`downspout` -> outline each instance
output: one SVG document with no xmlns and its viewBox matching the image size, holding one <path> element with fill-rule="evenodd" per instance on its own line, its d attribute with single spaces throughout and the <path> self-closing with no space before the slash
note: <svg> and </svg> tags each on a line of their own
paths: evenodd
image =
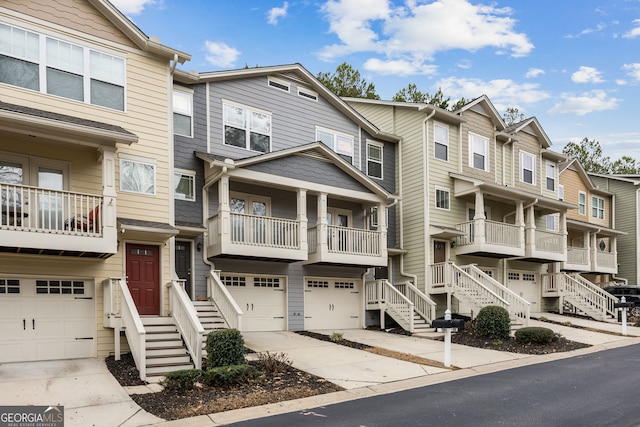
<svg viewBox="0 0 640 427">
<path fill-rule="evenodd" d="M 404 250 L 404 211 L 403 204 L 401 200 L 396 199 L 395 203 L 399 203 L 398 215 L 399 233 L 399 247 Z M 403 182 L 402 178 L 403 174 L 402 165 L 403 165 L 402 148 L 403 138 L 398 143 L 398 163 L 400 166 L 400 171 L 398 175 L 400 197 L 402 198 Z M 404 254 L 400 254 L 400 276 L 413 278 L 414 286 L 417 286 L 417 275 L 405 272 L 404 267 Z"/>
<path fill-rule="evenodd" d="M 228 167 L 224 166 L 221 171 L 206 182 L 202 189 L 202 199 L 203 203 L 202 208 L 202 219 L 207 221 L 207 232 L 203 236 L 202 255 L 203 259 L 203 263 L 209 266 L 211 270 L 215 270 L 215 265 L 210 261 L 209 261 L 207 253 L 208 249 L 208 209 L 208 191 L 211 186 L 217 182 L 221 176 L 227 173 L 227 168 Z"/>
</svg>

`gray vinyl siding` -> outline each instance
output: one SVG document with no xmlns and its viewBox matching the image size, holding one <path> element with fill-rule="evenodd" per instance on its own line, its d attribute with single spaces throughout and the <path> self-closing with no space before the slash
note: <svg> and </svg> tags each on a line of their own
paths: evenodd
<svg viewBox="0 0 640 427">
<path fill-rule="evenodd" d="M 366 175 L 367 171 L 367 139 L 372 142 L 383 144 L 383 175 L 382 179 L 371 177 L 371 179 L 390 193 L 394 193 L 398 190 L 396 187 L 396 144 L 387 142 L 386 143 L 378 140 L 364 133 L 362 148 L 362 157 L 361 162 L 362 166 L 362 170 Z"/>
<path fill-rule="evenodd" d="M 291 91 L 288 93 L 267 85 L 267 77 L 257 77 L 210 83 L 211 131 L 211 153 L 226 156 L 233 159 L 244 158 L 260 153 L 236 147 L 224 145 L 223 106 L 223 99 L 268 112 L 272 115 L 272 127 L 271 150 L 277 151 L 310 143 L 316 141 L 316 125 L 336 132 L 354 136 L 354 160 L 356 167 L 360 166 L 359 126 L 349 119 L 320 96 L 316 101 L 297 96 L 297 83 L 291 79 Z"/>
</svg>

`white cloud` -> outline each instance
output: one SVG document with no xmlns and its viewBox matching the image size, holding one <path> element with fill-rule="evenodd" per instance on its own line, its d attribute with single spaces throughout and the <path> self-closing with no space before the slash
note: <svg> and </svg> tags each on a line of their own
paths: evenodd
<svg viewBox="0 0 640 427">
<path fill-rule="evenodd" d="M 470 69 L 472 65 L 471 61 L 467 59 L 463 59 L 457 63 L 456 66 L 463 69 Z"/>
<path fill-rule="evenodd" d="M 624 34 L 623 34 L 622 38 L 634 38 L 640 36 L 640 19 L 636 19 L 632 21 L 637 26 Z"/>
<path fill-rule="evenodd" d="M 144 8 L 151 5 L 158 4 L 158 0 L 111 0 L 111 3 L 118 8 L 119 11 L 126 15 L 136 15 L 142 12 Z"/>
<path fill-rule="evenodd" d="M 624 64 L 622 68 L 627 71 L 627 74 L 631 77 L 638 81 L 640 81 L 640 63 L 632 63 L 630 64 Z"/>
<path fill-rule="evenodd" d="M 601 72 L 595 68 L 591 67 L 581 66 L 578 71 L 574 72 L 571 77 L 572 81 L 576 83 L 600 83 L 604 81 L 601 77 Z"/>
<path fill-rule="evenodd" d="M 414 63 L 404 60 L 380 60 L 375 58 L 371 58 L 364 63 L 363 68 L 371 72 L 383 75 L 408 76 L 413 75 L 432 75 L 437 73 L 437 66 L 433 65 L 429 65 L 422 63 Z"/>
<path fill-rule="evenodd" d="M 553 108 L 549 110 L 549 114 L 574 114 L 580 116 L 594 112 L 601 111 L 611 110 L 616 108 L 620 100 L 615 98 L 609 98 L 607 94 L 604 90 L 593 90 L 579 95 L 575 95 L 568 93 L 562 93 L 560 97 L 561 101 L 555 104 Z"/>
<path fill-rule="evenodd" d="M 521 84 L 509 79 L 500 79 L 485 81 L 478 79 L 473 79 L 449 77 L 439 81 L 435 86 L 441 87 L 443 93 L 454 98 L 464 97 L 467 99 L 473 99 L 483 94 L 487 95 L 498 110 L 503 111 L 508 107 L 519 105 L 533 104 L 539 101 L 549 98 L 551 94 L 539 89 L 539 85 L 534 83 L 527 83 Z"/>
<path fill-rule="evenodd" d="M 206 59 L 211 65 L 222 67 L 232 66 L 240 54 L 238 50 L 222 42 L 205 41 L 206 50 L 207 52 Z"/>
<path fill-rule="evenodd" d="M 541 69 L 537 68 L 530 68 L 525 75 L 526 78 L 535 78 L 541 75 L 545 74 L 545 71 Z"/>
<path fill-rule="evenodd" d="M 269 10 L 267 14 L 268 19 L 268 23 L 272 25 L 277 25 L 278 21 L 279 18 L 283 18 L 287 16 L 288 2 L 285 1 L 282 7 L 275 7 Z"/>
<path fill-rule="evenodd" d="M 578 38 L 584 35 L 591 34 L 589 33 L 599 32 L 606 28 L 606 24 L 602 23 L 600 23 L 594 28 L 588 28 L 583 30 L 579 33 L 578 34 L 568 35 L 564 37 L 566 38 Z"/>
<path fill-rule="evenodd" d="M 526 56 L 534 47 L 525 34 L 516 32 L 514 28 L 517 21 L 511 17 L 512 10 L 508 8 L 499 8 L 494 5 L 472 4 L 467 0 L 437 0 L 429 3 L 413 0 L 406 0 L 403 6 L 396 7 L 389 0 L 330 0 L 321 8 L 330 24 L 329 30 L 339 38 L 340 42 L 323 48 L 319 54 L 322 59 L 329 60 L 355 52 L 368 52 L 385 55 L 387 62 L 410 56 L 410 62 L 415 63 L 433 59 L 435 53 L 455 49 L 474 51 L 491 46 L 500 54 L 508 52 L 515 57 Z"/>
</svg>

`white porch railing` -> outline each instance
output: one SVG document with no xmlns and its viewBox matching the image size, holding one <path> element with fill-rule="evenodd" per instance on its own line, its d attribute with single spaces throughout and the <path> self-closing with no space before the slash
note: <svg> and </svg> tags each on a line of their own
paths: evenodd
<svg viewBox="0 0 640 427">
<path fill-rule="evenodd" d="M 576 265 L 580 265 L 589 266 L 589 252 L 587 248 L 584 248 L 568 246 L 567 249 L 567 263 Z"/>
<path fill-rule="evenodd" d="M 53 190 L 27 186 L 0 183 L 0 229 L 87 236 L 101 236 L 103 223 L 101 206 L 104 197 L 95 195 Z"/>
<path fill-rule="evenodd" d="M 125 278 L 111 278 L 105 280 L 104 284 L 105 290 L 113 295 L 117 293 L 121 294 L 120 301 L 120 308 L 117 307 L 117 297 L 110 297 L 105 299 L 110 307 L 104 308 L 106 314 L 107 308 L 115 317 L 119 311 L 127 340 L 137 368 L 139 372 L 141 380 L 146 380 L 146 332 L 137 310 L 132 296 L 127 286 Z M 119 341 L 116 345 L 117 349 L 116 356 L 119 360 Z M 116 337 L 119 340 L 119 328 L 115 328 L 117 332 Z"/>
<path fill-rule="evenodd" d="M 398 324 L 406 330 L 412 333 L 414 332 L 414 304 L 390 283 L 386 280 L 376 280 L 374 281 L 369 281 L 365 283 L 365 289 L 366 305 L 373 307 L 373 305 L 389 313 Z"/>
<path fill-rule="evenodd" d="M 536 250 L 540 251 L 556 253 L 563 253 L 563 246 L 562 242 L 564 238 L 563 234 L 535 229 L 535 240 Z"/>
<path fill-rule="evenodd" d="M 196 369 L 202 368 L 202 344 L 205 331 L 198 318 L 197 313 L 184 288 L 184 280 L 170 282 L 168 285 L 169 289 L 169 305 L 171 314 L 188 351 L 194 363 Z"/>
<path fill-rule="evenodd" d="M 459 299 L 465 300 L 474 305 L 479 309 L 489 305 L 494 305 L 502 307 L 510 312 L 509 302 L 477 280 L 463 269 L 452 263 L 449 263 L 453 271 L 452 274 L 453 280 L 447 285 L 452 287 L 454 294 Z"/>
<path fill-rule="evenodd" d="M 414 304 L 414 310 L 423 318 L 430 323 L 436 316 L 436 308 L 437 304 L 422 292 L 410 282 L 405 282 L 396 284 L 395 287 Z"/>
<path fill-rule="evenodd" d="M 296 220 L 252 215 L 236 213 L 229 213 L 230 227 L 230 243 L 255 246 L 289 249 L 300 249 L 300 244 L 299 234 L 300 232 L 300 223 Z M 211 216 L 208 221 L 209 237 L 209 245 L 216 245 L 220 238 L 220 224 L 221 214 Z"/>
<path fill-rule="evenodd" d="M 616 268 L 616 254 L 611 252 L 596 251 L 596 262 L 598 267 Z"/>
<path fill-rule="evenodd" d="M 450 262 L 443 262 L 430 265 L 431 273 L 431 288 L 440 288 L 445 286 L 451 282 L 451 271 Z"/>
<path fill-rule="evenodd" d="M 337 226 L 328 226 L 327 245 L 327 252 L 332 253 L 350 255 L 380 257 L 382 252 L 381 233 L 377 231 Z M 319 240 L 319 227 L 312 227 L 308 229 L 309 254 L 317 253 L 317 243 Z"/>
<path fill-rule="evenodd" d="M 226 322 L 228 327 L 242 331 L 242 317 L 243 313 L 227 289 L 225 285 L 221 282 L 218 271 L 210 271 L 209 275 L 207 278 L 208 292 L 209 296 L 217 306 L 220 313 Z"/>
<path fill-rule="evenodd" d="M 565 273 L 551 273 L 542 275 L 543 293 L 554 294 L 560 298 L 559 308 L 561 313 L 565 301 L 584 313 L 599 320 L 604 320 L 609 315 L 613 317 L 617 316 L 616 310 L 614 306 L 618 299 L 579 275 L 580 274 L 569 275 Z"/>
<path fill-rule="evenodd" d="M 460 268 L 485 287 L 500 297 L 508 303 L 507 309 L 512 317 L 517 317 L 523 319 L 524 323 L 524 326 L 529 326 L 530 316 L 530 308 L 531 304 L 525 299 L 521 297 L 511 290 L 479 269 L 475 264 L 460 267 Z"/>
<path fill-rule="evenodd" d="M 520 240 L 520 226 L 513 224 L 506 223 L 489 220 L 484 220 L 484 229 L 485 243 L 503 246 L 514 247 L 520 247 L 522 244 Z M 457 224 L 455 228 L 464 233 L 466 235 L 456 237 L 456 244 L 462 246 L 477 243 L 475 235 L 475 227 L 479 225 L 473 220 Z"/>
</svg>

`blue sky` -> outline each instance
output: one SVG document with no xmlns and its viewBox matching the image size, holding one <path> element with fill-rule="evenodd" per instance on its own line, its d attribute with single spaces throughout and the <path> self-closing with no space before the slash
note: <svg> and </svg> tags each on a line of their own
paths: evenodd
<svg viewBox="0 0 640 427">
<path fill-rule="evenodd" d="M 488 95 L 501 114 L 509 107 L 516 107 L 527 116 L 537 116 L 558 152 L 569 141 L 577 142 L 586 137 L 600 141 L 605 154 L 615 159 L 625 154 L 640 160 L 640 119 L 637 111 L 640 98 L 640 0 L 503 0 L 487 1 L 465 0 L 176 0 L 110 0 L 149 36 L 157 36 L 165 45 L 191 53 L 192 60 L 180 68 L 187 70 L 208 71 L 299 62 L 314 75 L 321 71 L 334 71 L 337 65 L 345 61 L 357 68 L 383 99 L 391 99 L 396 92 L 410 83 L 415 83 L 420 91 L 433 93 L 439 88 L 454 100 Z"/>
</svg>

